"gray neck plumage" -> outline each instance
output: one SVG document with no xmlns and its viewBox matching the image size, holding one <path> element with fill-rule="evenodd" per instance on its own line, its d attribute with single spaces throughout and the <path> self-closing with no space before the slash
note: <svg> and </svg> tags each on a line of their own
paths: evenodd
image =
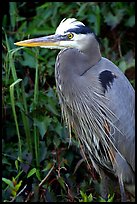
<svg viewBox="0 0 137 204">
<path fill-rule="evenodd" d="M 99 44 L 94 34 L 95 33 L 90 33 L 92 34 L 87 35 L 87 39 L 84 43 L 83 49 L 82 51 L 85 55 L 85 56 L 91 67 L 95 65 L 101 58 L 101 56 Z"/>
<path fill-rule="evenodd" d="M 65 81 L 67 80 L 71 81 L 73 77 L 75 79 L 76 76 L 81 76 L 99 62 L 101 58 L 100 50 L 98 42 L 94 36 L 94 35 L 91 34 L 87 36 L 87 40 L 83 42 L 78 42 L 81 43 L 80 48 L 81 46 L 81 51 L 77 49 L 73 48 L 68 48 L 61 51 L 58 55 L 56 62 L 56 69 L 58 73 L 60 73 L 61 78 Z"/>
</svg>

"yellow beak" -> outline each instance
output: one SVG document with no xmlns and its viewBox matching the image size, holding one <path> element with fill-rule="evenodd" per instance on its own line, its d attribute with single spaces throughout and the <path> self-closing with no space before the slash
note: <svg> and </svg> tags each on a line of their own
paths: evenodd
<svg viewBox="0 0 137 204">
<path fill-rule="evenodd" d="M 30 47 L 34 47 L 38 46 L 39 47 L 54 48 L 59 48 L 59 49 L 63 47 L 61 45 L 60 47 L 60 42 L 66 40 L 67 40 L 66 35 L 62 36 L 64 35 L 50 35 L 50 36 L 35 38 L 27 40 L 21 41 L 14 43 L 15 45 L 19 46 Z"/>
</svg>

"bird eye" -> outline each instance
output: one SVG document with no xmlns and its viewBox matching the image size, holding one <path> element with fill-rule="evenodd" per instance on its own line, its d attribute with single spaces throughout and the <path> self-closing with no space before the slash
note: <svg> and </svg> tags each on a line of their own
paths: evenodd
<svg viewBox="0 0 137 204">
<path fill-rule="evenodd" d="M 74 35 L 75 34 L 70 33 L 67 35 L 69 39 L 72 39 Z"/>
</svg>

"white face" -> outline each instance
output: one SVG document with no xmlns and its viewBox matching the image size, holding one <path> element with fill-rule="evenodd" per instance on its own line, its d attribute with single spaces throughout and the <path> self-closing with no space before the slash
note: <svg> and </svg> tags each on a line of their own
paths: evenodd
<svg viewBox="0 0 137 204">
<path fill-rule="evenodd" d="M 60 49 L 64 49 L 66 47 L 77 48 L 77 49 L 82 51 L 83 50 L 84 50 L 87 45 L 88 41 L 89 35 L 91 36 L 91 32 L 90 34 L 76 34 L 76 33 L 72 31 L 72 32 L 70 30 L 70 32 L 67 30 L 79 28 L 81 26 L 85 26 L 82 22 L 78 21 L 74 18 L 69 18 L 67 19 L 63 19 L 57 28 L 55 34 L 60 35 L 66 35 L 71 33 L 73 34 L 73 37 L 70 39 L 65 41 L 61 41 L 59 42 L 60 48 Z"/>
</svg>

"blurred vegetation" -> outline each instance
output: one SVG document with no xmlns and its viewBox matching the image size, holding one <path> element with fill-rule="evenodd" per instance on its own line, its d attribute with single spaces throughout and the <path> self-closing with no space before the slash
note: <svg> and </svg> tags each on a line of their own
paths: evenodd
<svg viewBox="0 0 137 204">
<path fill-rule="evenodd" d="M 17 48 L 13 43 L 21 40 L 50 34 L 54 33 L 57 26 L 63 18 L 74 17 L 81 21 L 90 27 L 100 38 L 102 55 L 115 63 L 124 72 L 134 87 L 135 83 L 135 52 L 134 48 L 135 42 L 135 2 L 89 2 L 85 3 L 75 2 L 70 3 L 58 2 L 11 2 L 3 4 L 2 27 L 2 104 L 2 161 L 3 165 L 2 180 L 2 200 L 14 202 L 46 202 L 91 202 L 96 201 L 101 202 L 105 202 L 100 196 L 99 188 L 100 184 L 99 176 L 92 167 L 88 167 L 81 157 L 80 146 L 77 140 L 73 136 L 70 147 L 68 133 L 62 122 L 60 109 L 55 85 L 54 72 L 54 67 L 55 61 L 58 51 L 38 48 Z M 120 196 L 118 192 L 110 192 L 107 202 L 116 201 L 120 201 Z"/>
</svg>

